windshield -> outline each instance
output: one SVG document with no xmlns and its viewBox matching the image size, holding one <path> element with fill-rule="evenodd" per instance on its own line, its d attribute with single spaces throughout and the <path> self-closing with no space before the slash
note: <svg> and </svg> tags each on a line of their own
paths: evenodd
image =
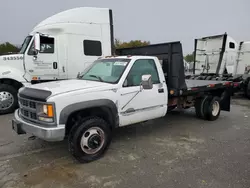
<svg viewBox="0 0 250 188">
<path fill-rule="evenodd" d="M 111 83 L 117 83 L 121 77 L 128 64 L 130 61 L 130 59 L 100 59 L 102 60 L 97 60 L 89 67 L 91 68 L 86 69 L 83 73 L 79 78 L 79 79 L 86 80 L 90 80 L 102 82 Z"/>
<path fill-rule="evenodd" d="M 19 53 L 22 54 L 24 54 L 32 38 L 32 36 L 27 36 L 24 41 L 22 45 L 21 49 Z"/>
</svg>

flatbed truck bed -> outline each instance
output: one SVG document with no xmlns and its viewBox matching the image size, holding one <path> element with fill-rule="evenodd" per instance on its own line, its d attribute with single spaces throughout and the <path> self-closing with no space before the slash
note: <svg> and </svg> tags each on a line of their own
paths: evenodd
<svg viewBox="0 0 250 188">
<path fill-rule="evenodd" d="M 185 81 L 187 85 L 187 90 L 183 90 L 185 91 L 181 94 L 184 95 L 188 95 L 196 93 L 210 91 L 214 90 L 227 88 L 231 86 L 232 86 L 232 82 L 226 81 L 217 81 L 199 80 L 194 80 L 186 79 Z"/>
</svg>

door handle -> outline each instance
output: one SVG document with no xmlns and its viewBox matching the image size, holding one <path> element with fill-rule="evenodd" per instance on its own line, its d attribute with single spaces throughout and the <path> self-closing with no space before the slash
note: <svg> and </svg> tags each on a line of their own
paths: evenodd
<svg viewBox="0 0 250 188">
<path fill-rule="evenodd" d="M 57 62 L 53 62 L 53 69 L 57 69 Z"/>
<path fill-rule="evenodd" d="M 161 89 L 158 89 L 158 93 L 164 93 L 164 89 L 163 88 L 159 88 Z"/>
</svg>

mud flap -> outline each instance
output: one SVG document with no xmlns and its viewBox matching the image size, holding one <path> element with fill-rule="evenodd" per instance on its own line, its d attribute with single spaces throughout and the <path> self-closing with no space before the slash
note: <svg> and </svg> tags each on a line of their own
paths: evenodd
<svg viewBox="0 0 250 188">
<path fill-rule="evenodd" d="M 222 112 L 223 111 L 230 111 L 231 107 L 231 98 L 233 91 L 233 89 L 234 88 L 230 87 L 228 88 L 222 93 L 221 98 L 220 104 Z"/>
</svg>

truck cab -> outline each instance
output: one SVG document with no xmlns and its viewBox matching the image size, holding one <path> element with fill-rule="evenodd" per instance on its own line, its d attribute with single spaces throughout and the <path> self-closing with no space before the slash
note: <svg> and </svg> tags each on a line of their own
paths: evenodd
<svg viewBox="0 0 250 188">
<path fill-rule="evenodd" d="M 0 114 L 10 113 L 14 111 L 18 104 L 17 101 L 17 93 L 20 88 L 26 85 L 44 82 L 69 79 L 76 78 L 79 72 L 89 66 L 89 64 L 98 58 L 104 55 L 110 55 L 113 50 L 113 23 L 112 12 L 110 9 L 104 8 L 82 7 L 78 8 L 67 10 L 54 15 L 44 20 L 36 26 L 34 28 L 25 39 L 19 54 L 0 56 Z"/>
</svg>

